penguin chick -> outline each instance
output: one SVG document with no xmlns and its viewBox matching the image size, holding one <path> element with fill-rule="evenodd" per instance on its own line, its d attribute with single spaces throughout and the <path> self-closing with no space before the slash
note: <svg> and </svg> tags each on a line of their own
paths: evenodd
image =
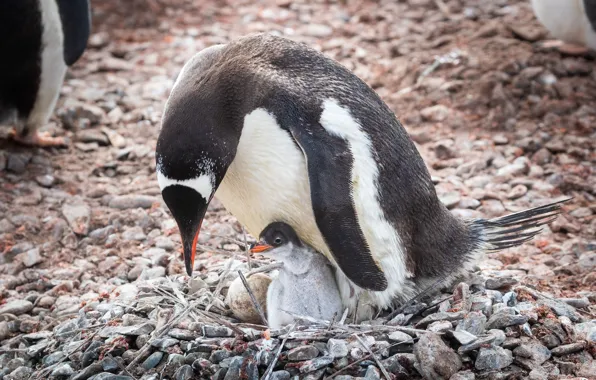
<svg viewBox="0 0 596 380">
<path fill-rule="evenodd" d="M 557 40 L 544 41 L 541 46 L 545 48 L 554 48 L 563 53 L 575 55 L 587 54 L 591 48 L 596 50 L 596 0 L 532 0 L 533 11 L 536 17 L 540 22 Z"/>
<path fill-rule="evenodd" d="M 54 138 L 46 134 L 39 134 L 38 129 L 47 123 L 57 102 L 67 68 L 76 62 L 85 50 L 90 32 L 90 9 L 89 0 L 1 0 L 0 5 L 0 48 L 2 55 L 0 62 L 0 123 L 14 123 L 13 139 L 23 144 L 41 146 L 62 146 L 66 144 L 63 138 Z"/>
<path fill-rule="evenodd" d="M 294 318 L 291 314 L 311 317 L 322 320 L 330 320 L 336 315 L 342 315 L 342 305 L 341 296 L 329 261 L 321 254 L 301 242 L 293 228 L 284 222 L 273 222 L 262 231 L 259 243 L 251 248 L 251 252 L 260 253 L 281 262 L 283 266 L 279 269 L 279 276 L 273 280 L 268 289 L 267 298 L 267 316 L 270 328 L 279 328 L 293 322 Z"/>
</svg>

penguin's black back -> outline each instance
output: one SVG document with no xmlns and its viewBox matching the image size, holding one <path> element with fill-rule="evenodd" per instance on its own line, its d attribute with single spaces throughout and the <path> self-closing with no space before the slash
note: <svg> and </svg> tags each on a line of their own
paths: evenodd
<svg viewBox="0 0 596 380">
<path fill-rule="evenodd" d="M 28 115 L 34 106 L 40 82 L 41 68 L 42 28 L 42 18 L 38 0 L 1 0 L 0 5 L 0 53 L 0 110 L 0 115 L 4 115 L 9 110 L 15 109 L 20 116 Z"/>
<path fill-rule="evenodd" d="M 585 12 L 588 19 L 589 20 L 593 30 L 596 31 L 596 0 L 583 0 Z"/>
</svg>

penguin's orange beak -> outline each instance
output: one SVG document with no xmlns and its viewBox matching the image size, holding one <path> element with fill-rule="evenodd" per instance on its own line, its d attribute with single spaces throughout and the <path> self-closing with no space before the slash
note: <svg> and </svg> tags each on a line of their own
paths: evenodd
<svg viewBox="0 0 596 380">
<path fill-rule="evenodd" d="M 273 249 L 273 246 L 260 242 L 258 243 L 257 243 L 250 248 L 250 252 L 253 253 L 259 253 L 267 251 Z"/>
</svg>

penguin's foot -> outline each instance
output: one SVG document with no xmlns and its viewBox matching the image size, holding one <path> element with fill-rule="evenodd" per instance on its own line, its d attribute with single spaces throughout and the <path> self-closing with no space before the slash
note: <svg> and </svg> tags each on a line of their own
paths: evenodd
<svg viewBox="0 0 596 380">
<path fill-rule="evenodd" d="M 579 45 L 562 41 L 563 40 L 548 40 L 537 43 L 538 48 L 545 50 L 555 50 L 563 54 L 577 56 L 588 55 L 591 50 L 583 45 Z"/>
<path fill-rule="evenodd" d="M 40 132 L 36 131 L 24 136 L 20 135 L 13 130 L 12 136 L 13 140 L 22 144 L 26 145 L 42 147 L 67 147 L 68 145 L 67 139 L 60 137 L 53 137 L 47 132 Z"/>
</svg>

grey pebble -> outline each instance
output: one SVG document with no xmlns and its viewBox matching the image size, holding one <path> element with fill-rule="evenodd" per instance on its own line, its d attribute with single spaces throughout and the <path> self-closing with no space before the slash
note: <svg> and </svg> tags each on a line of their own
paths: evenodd
<svg viewBox="0 0 596 380">
<path fill-rule="evenodd" d="M 120 196 L 113 197 L 109 202 L 109 207 L 122 210 L 140 208 L 147 209 L 151 208 L 154 203 L 158 202 L 157 198 L 151 196 L 139 195 L 124 195 Z"/>
<path fill-rule="evenodd" d="M 149 370 L 156 367 L 160 363 L 162 359 L 164 354 L 160 351 L 157 351 L 148 356 L 142 364 L 141 367 L 146 370 Z"/>
<path fill-rule="evenodd" d="M 488 330 L 488 334 L 494 336 L 495 338 L 493 342 L 491 343 L 497 346 L 501 346 L 505 341 L 507 337 L 504 331 L 497 329 L 490 329 L 492 330 Z"/>
<path fill-rule="evenodd" d="M 333 357 L 329 356 L 323 356 L 318 358 L 317 358 L 303 362 L 299 369 L 301 373 L 307 373 L 315 371 L 327 366 L 333 362 Z"/>
<path fill-rule="evenodd" d="M 174 376 L 176 380 L 189 380 L 193 378 L 194 374 L 192 367 L 189 365 L 183 365 L 176 371 Z"/>
<path fill-rule="evenodd" d="M 111 373 L 105 372 L 92 376 L 89 380 L 133 380 L 133 378 L 129 376 L 121 375 L 116 375 Z"/>
<path fill-rule="evenodd" d="M 474 380 L 476 379 L 475 375 L 472 371 L 468 370 L 466 371 L 462 371 L 457 373 L 452 376 L 449 380 Z"/>
<path fill-rule="evenodd" d="M 44 367 L 48 367 L 56 364 L 63 360 L 66 356 L 62 351 L 57 351 L 44 357 L 42 361 Z"/>
<path fill-rule="evenodd" d="M 453 326 L 451 322 L 447 321 L 437 321 L 432 323 L 427 326 L 426 330 L 429 331 L 437 333 L 448 331 L 453 329 Z"/>
<path fill-rule="evenodd" d="M 313 359 L 318 356 L 319 350 L 315 346 L 311 345 L 307 345 L 295 348 L 288 351 L 287 356 L 288 360 L 293 361 L 303 361 Z"/>
<path fill-rule="evenodd" d="M 13 314 L 17 316 L 27 313 L 33 309 L 33 305 L 31 302 L 24 300 L 15 300 L 6 303 L 0 307 L 0 314 Z"/>
<path fill-rule="evenodd" d="M 97 340 L 93 340 L 84 352 L 82 359 L 82 364 L 85 368 L 86 367 L 99 358 L 100 353 L 100 349 L 103 345 L 103 343 L 102 342 Z"/>
<path fill-rule="evenodd" d="M 580 298 L 561 298 L 557 300 L 565 303 L 573 307 L 578 308 L 584 308 L 589 306 L 590 302 L 588 298 L 587 297 L 584 297 Z"/>
<path fill-rule="evenodd" d="M 102 365 L 99 363 L 94 363 L 92 364 L 87 366 L 81 371 L 70 379 L 71 380 L 84 380 L 88 379 L 97 374 L 101 373 L 103 370 Z"/>
<path fill-rule="evenodd" d="M 538 342 L 539 341 L 531 340 L 529 342 L 523 343 L 512 351 L 516 358 L 516 362 L 524 367 L 529 370 L 542 364 L 551 357 L 551 351 L 546 347 Z"/>
<path fill-rule="evenodd" d="M 449 347 L 448 347 L 438 335 L 431 333 L 426 333 L 421 336 L 419 340 L 414 346 L 414 353 L 419 363 L 420 373 L 426 378 L 431 379 L 448 379 L 462 367 L 462 363 L 460 357 Z"/>
<path fill-rule="evenodd" d="M 458 349 L 458 353 L 462 354 L 463 353 L 475 350 L 479 348 L 484 345 L 491 344 L 496 338 L 492 335 L 487 335 L 489 336 L 484 336 L 480 337 L 475 341 L 467 345 L 463 346 L 462 346 Z"/>
<path fill-rule="evenodd" d="M 43 262 L 43 258 L 40 253 L 38 248 L 35 248 L 19 254 L 15 256 L 15 260 L 19 261 L 28 268 L 32 267 L 39 263 Z"/>
<path fill-rule="evenodd" d="M 492 315 L 488 321 L 486 327 L 488 329 L 503 329 L 506 327 L 513 326 L 522 325 L 528 321 L 528 317 L 523 315 L 516 315 L 512 314 L 506 310 L 500 310 Z"/>
<path fill-rule="evenodd" d="M 120 367 L 117 361 L 117 360 L 112 357 L 109 356 L 104 358 L 101 362 L 102 369 L 107 372 L 116 372 Z"/>
<path fill-rule="evenodd" d="M 30 162 L 32 156 L 25 154 L 12 153 L 8 155 L 6 166 L 7 170 L 17 174 L 21 174 L 25 172 L 27 164 Z"/>
<path fill-rule="evenodd" d="M 327 350 L 331 356 L 335 358 L 339 358 L 344 357 L 348 355 L 348 349 L 347 344 L 344 340 L 334 339 L 329 339 L 327 343 Z"/>
<path fill-rule="evenodd" d="M 512 352 L 510 350 L 504 349 L 500 347 L 492 347 L 488 348 L 481 348 L 476 359 L 475 364 L 475 368 L 478 370 L 499 370 L 504 368 L 512 364 L 513 360 Z"/>
<path fill-rule="evenodd" d="M 466 345 L 471 343 L 477 340 L 477 336 L 474 335 L 466 331 L 453 331 L 449 334 L 454 338 L 462 345 Z"/>
<path fill-rule="evenodd" d="M 427 328 L 425 327 L 434 322 L 441 321 L 453 321 L 463 319 L 465 314 L 462 310 L 458 312 L 443 312 L 431 314 L 419 321 L 416 325 L 417 328 Z"/>
<path fill-rule="evenodd" d="M 203 335 L 207 337 L 229 337 L 234 336 L 234 332 L 230 329 L 226 327 L 222 326 L 203 326 Z"/>
<path fill-rule="evenodd" d="M 271 373 L 270 378 L 272 380 L 288 380 L 292 377 L 291 376 L 289 372 L 284 370 L 279 370 L 281 371 L 275 371 Z"/>
<path fill-rule="evenodd" d="M 388 336 L 389 341 L 395 343 L 404 342 L 408 342 L 413 343 L 413 338 L 409 335 L 403 332 L 399 331 L 395 331 L 391 333 Z"/>
<path fill-rule="evenodd" d="M 581 351 L 586 347 L 585 342 L 575 342 L 577 343 L 573 343 L 560 346 L 552 349 L 551 353 L 556 356 L 560 356 L 569 354 Z"/>
<path fill-rule="evenodd" d="M 456 331 L 465 331 L 471 334 L 478 336 L 484 332 L 487 321 L 486 316 L 482 312 L 476 311 L 467 314 L 462 321 L 460 321 L 456 328 Z"/>
<path fill-rule="evenodd" d="M 381 375 L 379 370 L 373 365 L 369 365 L 367 368 L 364 378 L 367 380 L 381 380 Z"/>
<path fill-rule="evenodd" d="M 144 324 L 133 326 L 106 326 L 99 332 L 99 336 L 103 338 L 108 338 L 115 335 L 120 335 L 137 336 L 141 335 L 150 334 L 156 327 L 151 323 L 144 323 Z"/>
<path fill-rule="evenodd" d="M 64 363 L 55 367 L 52 371 L 50 376 L 53 377 L 67 377 L 71 376 L 75 373 L 72 367 L 68 363 Z"/>
<path fill-rule="evenodd" d="M 9 380 L 25 380 L 29 379 L 29 378 L 33 372 L 32 368 L 25 366 L 20 366 L 13 371 L 8 375 L 4 377 L 4 379 Z"/>
<path fill-rule="evenodd" d="M 179 343 L 179 340 L 171 338 L 156 338 L 158 339 L 153 339 L 150 344 L 154 347 L 157 348 L 162 349 L 162 350 L 175 345 Z"/>
<path fill-rule="evenodd" d="M 494 290 L 498 290 L 500 289 L 509 287 L 514 285 L 518 283 L 519 282 L 515 279 L 510 277 L 499 277 L 495 278 L 490 278 L 486 280 L 485 286 L 487 289 Z"/>
<path fill-rule="evenodd" d="M 222 360 L 227 359 L 232 357 L 233 355 L 230 351 L 223 349 L 221 350 L 217 350 L 213 351 L 209 357 L 209 361 L 215 364 L 219 364 Z"/>
</svg>

